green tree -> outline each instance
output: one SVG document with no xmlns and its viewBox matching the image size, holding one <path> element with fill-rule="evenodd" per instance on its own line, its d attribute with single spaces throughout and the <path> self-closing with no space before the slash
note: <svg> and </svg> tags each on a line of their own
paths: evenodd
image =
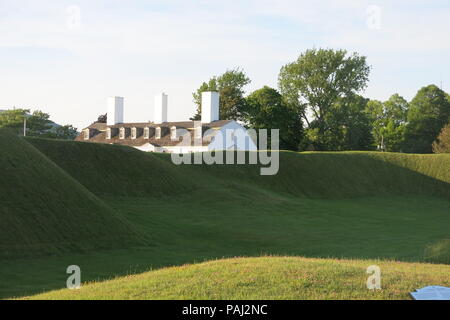
<svg viewBox="0 0 450 320">
<path fill-rule="evenodd" d="M 299 149 L 299 144 L 303 136 L 303 129 L 301 116 L 296 109 L 289 106 L 278 91 L 265 85 L 264 87 L 251 93 L 246 99 L 246 108 L 243 117 L 250 127 L 256 129 L 279 129 L 280 139 L 280 149 L 294 150 L 295 151 Z"/>
<path fill-rule="evenodd" d="M 1 112 L 0 113 L 0 128 L 8 128 L 17 133 L 18 134 L 23 134 L 23 130 L 24 118 L 27 117 L 30 111 L 26 109 L 15 109 L 11 110 L 5 110 Z"/>
<path fill-rule="evenodd" d="M 365 111 L 368 99 L 358 95 L 352 96 L 338 99 L 330 108 L 330 112 L 326 114 L 325 119 L 328 129 L 320 135 L 319 123 L 317 120 L 313 120 L 310 125 L 308 137 L 313 146 L 320 144 L 325 145 L 327 150 L 364 150 L 369 149 L 372 143 L 370 121 Z"/>
<path fill-rule="evenodd" d="M 0 127 L 5 127 L 9 128 L 18 134 L 23 134 L 24 121 L 26 118 L 26 124 L 27 130 L 26 134 L 32 136 L 37 136 L 42 134 L 52 128 L 51 123 L 52 123 L 49 119 L 49 115 L 38 110 L 34 111 L 31 115 L 29 109 L 14 109 L 12 110 L 6 110 L 0 113 Z"/>
<path fill-rule="evenodd" d="M 343 127 L 343 140 L 339 145 L 341 150 L 366 150 L 371 148 L 372 142 L 370 120 L 365 111 L 369 99 L 363 97 L 355 94 L 348 97 L 338 99 L 338 102 L 333 105 L 333 109 L 337 111 L 329 113 L 329 117 L 335 117 L 335 115 L 340 115 L 341 120 L 336 124 Z"/>
<path fill-rule="evenodd" d="M 437 137 L 436 141 L 433 142 L 432 147 L 434 153 L 450 153 L 450 121 L 441 131 L 438 137 Z"/>
<path fill-rule="evenodd" d="M 219 115 L 220 119 L 233 119 L 238 120 L 242 119 L 242 112 L 245 107 L 244 88 L 247 85 L 251 82 L 243 70 L 236 68 L 238 69 L 228 70 L 223 75 L 212 77 L 208 82 L 204 82 L 193 94 L 193 100 L 197 107 L 196 113 L 190 120 L 201 120 L 201 94 L 205 91 L 218 91 L 220 94 L 220 113 Z"/>
<path fill-rule="evenodd" d="M 409 107 L 409 103 L 401 96 L 397 94 L 393 94 L 384 104 L 385 108 L 385 116 L 388 118 L 393 120 L 396 125 L 404 124 L 407 119 L 407 114 Z"/>
<path fill-rule="evenodd" d="M 38 110 L 34 111 L 31 115 L 29 109 L 15 109 L 11 110 L 7 110 L 0 112 L 0 128 L 3 127 L 10 129 L 18 134 L 23 135 L 24 123 L 24 119 L 26 119 L 26 136 L 38 136 L 50 138 L 67 139 L 74 139 L 78 133 L 76 129 L 72 125 L 59 126 L 55 125 L 49 118 L 49 114 L 43 112 Z"/>
<path fill-rule="evenodd" d="M 432 153 L 432 143 L 435 141 L 441 130 L 449 121 L 450 117 L 450 102 L 446 93 L 435 85 L 430 85 L 420 89 L 411 102 L 407 117 L 408 122 L 405 129 L 404 151 L 414 153 Z"/>
<path fill-rule="evenodd" d="M 367 103 L 366 111 L 370 119 L 371 123 L 373 140 L 378 150 L 384 151 L 397 152 L 401 151 L 402 147 L 407 113 L 409 106 L 408 102 L 404 98 L 397 94 L 393 94 L 385 103 L 376 100 L 372 100 Z"/>
<path fill-rule="evenodd" d="M 333 109 L 333 105 L 341 99 L 351 99 L 358 92 L 365 88 L 368 80 L 370 69 L 366 62 L 366 58 L 355 53 L 348 55 L 346 50 L 319 49 L 311 49 L 301 54 L 297 60 L 282 67 L 279 76 L 278 83 L 280 91 L 290 104 L 295 105 L 305 121 L 312 130 L 308 136 L 314 136 L 313 143 L 315 149 L 320 150 L 328 149 L 327 138 L 331 130 L 338 130 L 330 126 L 331 124 L 327 122 Z M 312 122 L 308 116 L 308 110 L 312 117 Z"/>
<path fill-rule="evenodd" d="M 43 137 L 57 139 L 70 140 L 74 140 L 79 133 L 78 134 L 77 128 L 76 128 L 71 125 L 65 125 L 61 126 L 57 126 L 46 132 L 40 135 Z"/>
<path fill-rule="evenodd" d="M 43 112 L 38 110 L 35 110 L 27 119 L 27 135 L 32 136 L 40 136 L 44 135 L 48 133 L 48 131 L 52 129 L 52 124 L 53 122 L 48 118 L 50 118 L 49 114 Z"/>
</svg>

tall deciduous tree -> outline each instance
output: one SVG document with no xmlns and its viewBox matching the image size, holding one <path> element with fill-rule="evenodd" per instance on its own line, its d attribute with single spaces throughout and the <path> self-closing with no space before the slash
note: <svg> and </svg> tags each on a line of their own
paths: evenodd
<svg viewBox="0 0 450 320">
<path fill-rule="evenodd" d="M 348 55 L 346 50 L 318 49 L 311 49 L 301 54 L 297 60 L 282 67 L 279 76 L 278 84 L 281 92 L 286 99 L 296 107 L 309 127 L 314 130 L 314 148 L 318 150 L 328 149 L 326 136 L 330 130 L 335 130 L 328 121 L 333 105 L 339 100 L 351 99 L 358 92 L 365 88 L 368 80 L 370 69 L 366 62 L 366 58 L 355 53 Z"/>
<path fill-rule="evenodd" d="M 223 75 L 212 77 L 208 82 L 204 82 L 193 94 L 193 100 L 197 107 L 196 113 L 190 120 L 201 120 L 201 94 L 205 91 L 218 91 L 220 94 L 220 113 L 219 115 L 220 119 L 231 119 L 240 120 L 242 117 L 242 111 L 245 105 L 244 92 L 245 94 L 244 87 L 251 82 L 243 70 L 236 68 L 238 69 L 228 70 Z"/>
<path fill-rule="evenodd" d="M 301 116 L 296 109 L 289 106 L 278 91 L 272 88 L 266 86 L 251 93 L 246 99 L 246 108 L 243 117 L 250 127 L 256 129 L 279 129 L 280 139 L 280 149 L 294 150 L 298 150 L 300 142 L 303 136 L 303 129 Z"/>
<path fill-rule="evenodd" d="M 432 153 L 432 142 L 435 141 L 441 130 L 449 121 L 450 117 L 450 102 L 447 94 L 435 85 L 430 85 L 420 89 L 411 102 L 407 117 L 408 122 L 405 131 L 405 136 L 404 151 L 415 153 Z"/>
</svg>

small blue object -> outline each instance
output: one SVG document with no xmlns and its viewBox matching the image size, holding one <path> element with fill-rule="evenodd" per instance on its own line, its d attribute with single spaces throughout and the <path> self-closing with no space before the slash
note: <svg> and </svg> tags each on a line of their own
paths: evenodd
<svg viewBox="0 0 450 320">
<path fill-rule="evenodd" d="M 429 286 L 422 288 L 410 293 L 413 299 L 416 300 L 450 300 L 450 288 L 441 286 Z"/>
</svg>

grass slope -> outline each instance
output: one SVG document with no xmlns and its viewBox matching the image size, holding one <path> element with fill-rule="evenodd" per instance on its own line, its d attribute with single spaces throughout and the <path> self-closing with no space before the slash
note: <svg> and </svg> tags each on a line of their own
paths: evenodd
<svg viewBox="0 0 450 320">
<path fill-rule="evenodd" d="M 275 176 L 260 176 L 260 167 L 253 165 L 221 165 L 183 166 L 184 171 L 191 171 L 195 170 L 210 179 L 213 177 L 228 186 L 239 185 L 254 188 L 270 190 L 275 192 L 310 198 L 352 198 L 362 196 L 410 195 L 415 194 L 441 196 L 450 199 L 450 154 L 440 155 L 417 155 L 371 152 L 330 152 L 308 153 L 280 152 L 279 171 Z M 166 154 L 160 154 L 163 159 L 170 159 Z"/>
<path fill-rule="evenodd" d="M 59 290 L 33 296 L 27 299 L 198 299 L 368 299 L 410 299 L 409 293 L 430 284 L 450 285 L 450 265 L 431 265 L 416 263 L 402 263 L 385 261 L 316 259 L 292 257 L 262 257 L 260 258 L 239 258 L 207 262 L 202 264 L 188 265 L 163 269 L 116 279 L 100 283 L 88 283 L 78 290 Z M 381 270 L 381 290 L 368 290 L 366 284 L 368 276 L 366 267 L 377 264 Z"/>
<path fill-rule="evenodd" d="M 67 174 L 26 141 L 4 130 L 0 130 L 0 166 L 2 170 L 0 177 L 0 258 L 30 255 L 30 256 L 76 250 L 83 250 L 102 247 L 110 248 L 131 240 L 135 237 L 131 227 L 100 199 Z"/>
<path fill-rule="evenodd" d="M 152 153 L 144 153 L 134 148 L 115 145 L 52 140 L 35 138 L 26 139 L 49 158 L 92 192 L 100 196 L 106 195 L 121 196 L 154 197 L 165 195 L 173 195 L 181 193 L 187 189 L 191 189 L 191 182 L 178 172 L 178 168 L 168 161 L 164 160 Z"/>
<path fill-rule="evenodd" d="M 54 141 L 28 138 L 28 142 L 41 151 L 41 155 L 66 177 L 108 208 L 140 234 L 145 235 L 146 243 L 121 249 L 106 236 L 112 250 L 65 254 L 54 257 L 6 260 L 0 264 L 0 297 L 21 296 L 64 287 L 67 276 L 65 270 L 68 265 L 77 264 L 82 268 L 82 281 L 102 280 L 117 276 L 144 272 L 152 269 L 225 257 L 242 256 L 278 255 L 364 259 L 392 259 L 417 262 L 428 261 L 449 263 L 450 188 L 450 155 L 412 155 L 362 152 L 324 153 L 280 152 L 280 173 L 275 176 L 259 176 L 259 166 L 237 165 L 194 165 L 174 166 L 168 154 L 149 154 L 125 147 L 77 142 Z M 32 189 L 28 196 L 40 198 L 40 190 Z M 58 222 L 70 212 L 63 207 Z M 26 176 L 27 170 L 16 171 L 17 177 Z M 52 247 L 55 242 L 49 241 L 47 246 Z M 21 167 L 33 166 L 27 162 Z M 6 182 L 0 188 L 7 188 Z M 58 189 L 65 190 L 61 184 Z"/>
<path fill-rule="evenodd" d="M 164 154 L 143 153 L 132 148 L 109 145 L 28 138 L 30 142 L 56 163 L 93 192 L 99 195 L 128 196 L 148 196 L 152 197 L 181 194 L 195 190 L 207 190 L 213 188 L 219 192 L 223 189 L 233 189 L 237 192 L 251 189 L 259 191 L 267 190 L 309 198 L 337 198 L 362 196 L 405 195 L 412 194 L 442 196 L 450 199 L 450 154 L 430 155 L 419 155 L 371 152 L 339 152 L 309 153 L 280 152 L 280 170 L 275 176 L 261 176 L 259 165 L 186 165 L 176 166 L 171 163 L 170 155 Z"/>
</svg>

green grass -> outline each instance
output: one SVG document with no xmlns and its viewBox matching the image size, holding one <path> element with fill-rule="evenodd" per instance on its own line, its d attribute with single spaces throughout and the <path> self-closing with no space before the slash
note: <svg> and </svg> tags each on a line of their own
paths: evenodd
<svg viewBox="0 0 450 320">
<path fill-rule="evenodd" d="M 120 278 L 100 283 L 89 283 L 76 290 L 63 289 L 29 297 L 33 299 L 204 299 L 334 299 L 410 299 L 409 293 L 431 284 L 450 285 L 450 265 L 433 265 L 370 260 L 342 260 L 289 257 L 262 257 L 260 258 L 239 258 L 206 262 L 206 263 L 173 267 Z M 368 276 L 366 268 L 375 264 L 381 268 L 381 290 L 368 290 L 366 284 Z"/>
<path fill-rule="evenodd" d="M 29 138 L 29 142 L 96 195 L 109 196 L 155 197 L 182 194 L 195 190 L 201 190 L 208 194 L 214 188 L 218 193 L 254 190 L 258 193 L 269 191 L 311 198 L 338 198 L 364 196 L 407 195 L 416 194 L 440 196 L 450 199 L 450 154 L 430 155 L 416 155 L 370 152 L 340 152 L 306 153 L 280 152 L 280 170 L 276 176 L 261 176 L 259 165 L 173 165 L 169 154 L 144 153 L 132 148 L 113 145 L 60 141 L 52 141 L 43 139 Z"/>
<path fill-rule="evenodd" d="M 8 258 L 18 256 L 32 256 L 98 248 L 112 248 L 124 243 L 138 241 L 138 237 L 130 225 L 104 202 L 54 163 L 38 150 L 24 140 L 4 130 L 0 130 L 0 167 L 2 171 L 0 177 L 0 258 Z"/>
<path fill-rule="evenodd" d="M 65 271 L 68 265 L 77 264 L 82 268 L 82 281 L 100 281 L 126 275 L 136 274 L 169 266 L 200 262 L 224 257 L 274 255 L 326 258 L 377 259 L 415 262 L 448 263 L 450 231 L 450 155 L 414 155 L 364 152 L 310 153 L 280 152 L 280 173 L 275 176 L 259 176 L 259 166 L 241 165 L 207 165 L 174 166 L 168 154 L 149 154 L 125 147 L 78 142 L 55 141 L 32 138 L 7 141 L 0 136 L 0 145 L 9 152 L 0 154 L 0 163 L 13 170 L 8 179 L 0 179 L 0 191 L 9 194 L 2 198 L 2 214 L 21 217 L 16 227 L 29 226 L 25 235 L 29 237 L 50 225 L 50 232 L 38 251 L 29 243 L 19 248 L 10 244 L 22 235 L 12 233 L 14 224 L 1 224 L 0 229 L 13 240 L 4 246 L 18 256 L 25 251 L 32 257 L 2 259 L 0 265 L 0 297 L 7 298 L 29 295 L 65 287 L 67 275 Z M 60 243 L 57 239 L 66 227 L 81 232 L 83 245 Z M 30 204 L 16 213 L 13 206 L 4 206 L 5 200 L 21 201 L 26 197 L 30 198 Z M 104 230 L 105 250 L 95 248 L 101 241 L 88 231 Z M 42 206 L 33 211 L 34 205 L 43 195 L 47 194 L 45 201 L 55 207 L 54 211 Z M 87 195 L 99 206 L 90 211 L 80 194 Z M 27 212 L 44 215 L 45 219 L 37 222 L 31 219 Z M 24 159 L 20 152 L 25 149 L 39 161 Z M 24 192 L 18 180 L 33 181 Z M 49 181 L 41 175 L 42 171 L 56 175 Z M 19 165 L 13 169 L 8 161 L 13 156 Z M 288 297 L 281 290 L 268 296 Z M 132 238 L 134 242 L 116 241 L 119 237 Z M 418 267 L 433 270 L 433 266 L 422 264 Z M 361 293 L 347 298 L 367 297 Z M 374 294 L 373 298 L 392 297 Z M 405 292 L 399 290 L 398 297 L 404 297 Z M 258 277 L 260 269 L 256 267 L 254 275 Z M 71 206 L 60 204 L 70 200 Z M 332 298 L 331 291 L 323 296 Z M 46 191 L 54 183 L 56 187 Z M 122 226 L 126 231 L 117 231 Z"/>
<path fill-rule="evenodd" d="M 381 203 L 380 198 L 334 199 L 297 199 L 293 197 L 266 197 L 249 206 L 245 199 L 227 198 L 216 204 L 213 199 L 204 205 L 209 209 L 200 211 L 196 205 L 182 205 L 193 198 L 186 195 L 175 202 L 170 196 L 164 199 L 124 198 L 104 198 L 117 212 L 121 212 L 129 221 L 134 223 L 141 233 L 148 234 L 151 245 L 118 250 L 98 251 L 90 253 L 5 261 L 0 266 L 0 272 L 3 276 L 0 296 L 7 297 L 27 295 L 63 287 L 67 277 L 65 270 L 68 265 L 76 264 L 81 267 L 83 281 L 103 280 L 118 276 L 138 273 L 167 266 L 204 261 L 222 257 L 276 255 L 304 256 L 325 258 L 330 257 L 360 259 L 382 259 L 412 261 L 425 261 L 424 255 L 426 247 L 447 237 L 450 220 L 447 201 L 426 196 L 414 197 L 385 197 Z M 224 206 L 230 209 L 227 215 L 222 214 Z M 428 219 L 421 218 L 427 212 Z M 193 194 L 194 198 L 201 196 Z"/>
<path fill-rule="evenodd" d="M 443 239 L 426 247 L 424 255 L 425 260 L 429 261 L 434 262 L 449 264 L 450 264 L 450 239 Z"/>
</svg>

